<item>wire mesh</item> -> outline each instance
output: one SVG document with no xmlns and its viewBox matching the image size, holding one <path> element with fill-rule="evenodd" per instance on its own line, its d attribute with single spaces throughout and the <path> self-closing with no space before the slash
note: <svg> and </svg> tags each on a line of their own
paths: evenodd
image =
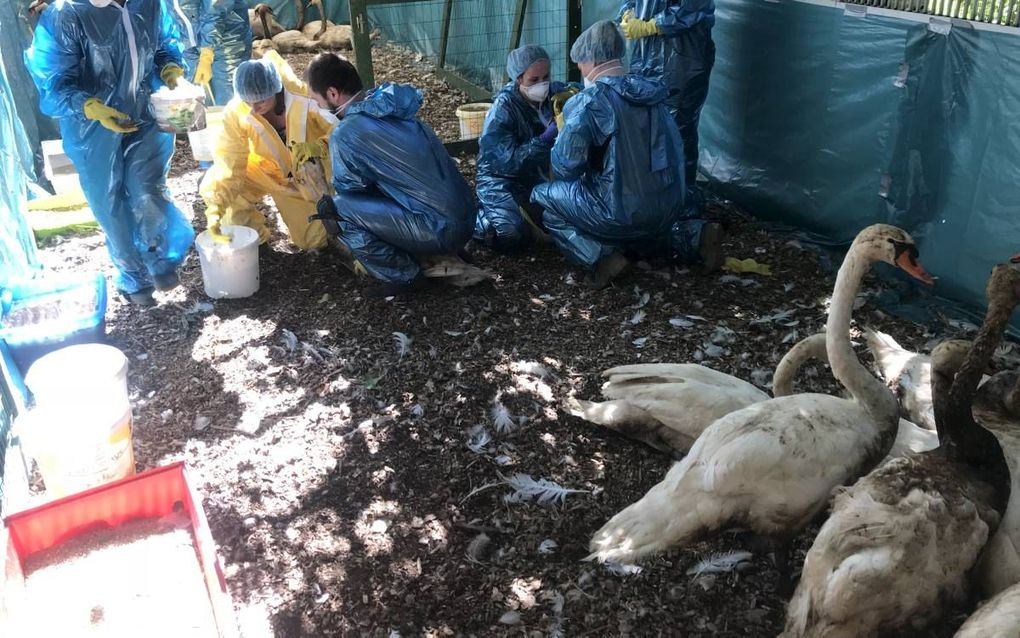
<svg viewBox="0 0 1020 638">
<path fill-rule="evenodd" d="M 443 67 L 485 90 L 496 91 L 507 81 L 505 70 L 507 52 L 515 45 L 512 41 L 517 13 L 518 0 L 453 0 L 450 6 L 449 26 Z M 379 31 L 379 41 L 397 45 L 424 56 L 434 63 L 439 61 L 447 0 L 422 0 L 410 2 L 373 4 L 369 9 L 370 27 Z M 566 79 L 568 0 L 528 0 L 520 34 L 520 44 L 537 44 L 545 47 L 551 58 L 553 78 Z"/>
<path fill-rule="evenodd" d="M 1020 0 L 845 0 L 849 4 L 856 4 L 950 18 L 955 18 L 1013 27 L 1020 26 Z"/>
</svg>

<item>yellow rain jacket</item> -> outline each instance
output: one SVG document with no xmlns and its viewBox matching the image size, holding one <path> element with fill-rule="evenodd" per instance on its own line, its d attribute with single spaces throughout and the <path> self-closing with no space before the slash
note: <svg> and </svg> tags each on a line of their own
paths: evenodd
<svg viewBox="0 0 1020 638">
<path fill-rule="evenodd" d="M 221 224 L 248 226 L 258 231 L 262 242 L 270 237 L 265 217 L 255 206 L 267 193 L 272 197 L 289 232 L 292 242 L 301 249 L 314 249 L 326 246 L 326 232 L 320 221 L 308 222 L 308 216 L 315 214 L 316 202 L 307 200 L 295 187 L 292 175 L 295 169 L 290 149 L 293 143 L 319 141 L 328 144 L 328 138 L 337 121 L 331 114 L 321 110 L 308 95 L 307 87 L 294 73 L 288 64 L 274 51 L 265 56 L 279 71 L 284 86 L 286 117 L 286 140 L 282 140 L 274 128 L 261 116 L 254 114 L 248 104 L 234 96 L 225 107 L 223 129 L 214 144 L 214 165 L 202 180 L 200 193 L 207 206 L 207 213 L 220 214 Z M 323 164 L 327 184 L 332 185 L 331 168 L 328 155 Z"/>
</svg>

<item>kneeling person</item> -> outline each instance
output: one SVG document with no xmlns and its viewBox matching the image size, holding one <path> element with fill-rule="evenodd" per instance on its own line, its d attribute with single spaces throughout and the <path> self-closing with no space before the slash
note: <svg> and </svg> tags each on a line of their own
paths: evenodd
<svg viewBox="0 0 1020 638">
<path fill-rule="evenodd" d="M 663 256 L 689 263 L 701 262 L 709 269 L 719 268 L 722 258 L 720 251 L 721 228 L 718 224 L 684 218 L 685 185 L 684 164 L 679 130 L 667 107 L 668 90 L 660 82 L 624 72 L 620 59 L 624 53 L 624 39 L 615 24 L 606 20 L 596 23 L 581 35 L 571 49 L 571 58 L 584 74 L 586 89 L 566 103 L 564 113 L 565 122 L 551 153 L 555 181 L 535 187 L 531 200 L 545 208 L 544 223 L 556 244 L 568 258 L 589 270 L 585 283 L 596 289 L 603 287 L 627 265 L 626 253 L 647 256 Z"/>
<path fill-rule="evenodd" d="M 377 295 L 394 295 L 413 291 L 422 280 L 421 262 L 430 257 L 458 254 L 470 237 L 474 219 L 474 201 L 470 188 L 446 150 L 432 130 L 415 117 L 422 104 L 422 92 L 412 86 L 386 83 L 367 92 L 353 64 L 335 55 L 324 53 L 312 60 L 307 73 L 311 94 L 321 106 L 330 108 L 340 120 L 329 139 L 335 195 L 320 202 L 319 218 L 336 220 L 340 239 L 363 269 L 382 284 L 371 292 Z"/>
<path fill-rule="evenodd" d="M 247 226 L 257 231 L 263 244 L 270 234 L 265 217 L 255 206 L 266 194 L 272 197 L 287 228 L 292 242 L 300 249 L 318 249 L 326 246 L 326 233 L 321 222 L 308 220 L 315 213 L 317 198 L 329 190 L 328 137 L 337 121 L 331 114 L 321 111 L 316 103 L 308 97 L 306 88 L 283 59 L 273 51 L 261 60 L 244 61 L 234 75 L 235 96 L 225 106 L 223 131 L 214 143 L 214 165 L 202 180 L 200 192 L 207 206 L 206 216 L 210 233 L 216 238 L 223 238 L 220 224 Z M 295 176 L 302 173 L 304 163 L 320 158 L 322 165 L 321 189 L 307 189 Z"/>
<path fill-rule="evenodd" d="M 551 148 L 558 132 L 553 105 L 554 98 L 563 100 L 578 91 L 560 82 L 550 82 L 550 59 L 546 51 L 539 46 L 529 45 L 514 50 L 508 55 L 507 72 L 511 81 L 499 91 L 489 112 L 479 142 L 477 193 L 480 204 L 474 232 L 475 239 L 501 252 L 510 252 L 523 248 L 535 237 L 540 236 L 541 208 L 530 203 L 531 190 L 548 179 Z"/>
</svg>

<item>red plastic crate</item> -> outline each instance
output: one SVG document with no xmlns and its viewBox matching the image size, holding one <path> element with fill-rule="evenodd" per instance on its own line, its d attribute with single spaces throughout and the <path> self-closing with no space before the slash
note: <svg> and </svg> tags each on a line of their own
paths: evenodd
<svg viewBox="0 0 1020 638">
<path fill-rule="evenodd" d="M 52 502 L 7 516 L 0 531 L 0 547 L 5 547 L 5 565 L 0 577 L 0 636 L 16 636 L 8 611 L 24 583 L 23 566 L 26 558 L 94 529 L 110 526 L 114 527 L 135 519 L 165 516 L 172 512 L 175 503 L 182 502 L 190 519 L 197 553 L 220 638 L 236 638 L 238 633 L 231 600 L 224 575 L 198 494 L 189 483 L 185 463 L 178 462 L 59 499 Z"/>
</svg>

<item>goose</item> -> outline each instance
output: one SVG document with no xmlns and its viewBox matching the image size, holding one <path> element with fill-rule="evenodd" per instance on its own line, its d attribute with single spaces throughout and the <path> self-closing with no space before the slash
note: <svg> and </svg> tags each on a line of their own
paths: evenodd
<svg viewBox="0 0 1020 638">
<path fill-rule="evenodd" d="M 985 603 L 967 619 L 955 634 L 954 638 L 1014 638 L 1020 634 L 1020 584 L 1016 584 L 1004 590 Z"/>
<path fill-rule="evenodd" d="M 930 370 L 935 417 L 942 445 L 935 451 L 894 460 L 874 470 L 848 489 L 838 490 L 832 511 L 807 554 L 802 577 L 788 608 L 785 638 L 820 636 L 838 637 L 875 636 L 884 630 L 920 629 L 938 617 L 945 601 L 961 601 L 969 589 L 968 573 L 974 566 L 991 533 L 998 526 L 1008 493 L 1006 460 L 996 438 L 975 422 L 970 408 L 982 371 L 1001 337 L 1012 311 L 1020 301 L 1020 271 L 1002 264 L 994 269 L 987 285 L 989 304 L 984 324 L 973 344 L 958 340 L 941 343 L 932 354 Z"/>
<path fill-rule="evenodd" d="M 890 450 L 898 426 L 898 406 L 892 393 L 859 362 L 852 349 L 849 334 L 851 309 L 860 283 L 873 262 L 882 261 L 898 267 L 927 284 L 933 281 L 917 261 L 916 244 L 906 232 L 893 226 L 878 224 L 866 228 L 857 235 L 838 273 L 827 320 L 826 349 L 835 377 L 851 392 L 852 400 L 821 394 L 798 394 L 760 402 L 715 420 L 696 441 L 687 456 L 671 468 L 663 480 L 605 524 L 590 540 L 588 558 L 627 564 L 674 546 L 684 546 L 728 527 L 742 527 L 777 541 L 776 561 L 784 580 L 789 578 L 787 566 L 788 541 L 824 507 L 833 488 L 853 480 L 874 467 Z"/>
</svg>

